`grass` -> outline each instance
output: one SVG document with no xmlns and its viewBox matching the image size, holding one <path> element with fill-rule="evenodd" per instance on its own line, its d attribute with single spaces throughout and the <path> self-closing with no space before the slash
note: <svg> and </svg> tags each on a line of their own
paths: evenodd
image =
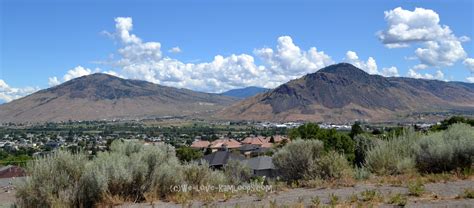
<svg viewBox="0 0 474 208">
<path fill-rule="evenodd" d="M 459 195 L 458 198 L 467 199 L 474 199 L 474 188 L 467 188 L 469 189 L 465 189 L 464 192 Z"/>
<path fill-rule="evenodd" d="M 402 206 L 402 207 L 406 205 L 407 203 L 407 197 L 399 193 L 396 194 L 390 197 L 390 199 L 388 201 L 389 204 L 392 204 L 398 206 Z"/>
<path fill-rule="evenodd" d="M 372 190 L 366 190 L 362 192 L 361 193 L 361 200 L 364 202 L 377 202 L 381 201 L 383 197 L 381 196 L 380 192 L 379 192 L 375 190 L 371 189 Z"/>
<path fill-rule="evenodd" d="M 332 193 L 330 194 L 329 195 L 329 204 L 332 206 L 337 206 L 335 205 L 339 204 L 339 197 L 333 193 Z"/>
<path fill-rule="evenodd" d="M 414 182 L 410 182 L 408 185 L 408 189 L 409 193 L 410 196 L 414 196 L 418 197 L 422 196 L 425 191 L 425 189 L 423 183 L 419 180 L 418 180 Z"/>
</svg>

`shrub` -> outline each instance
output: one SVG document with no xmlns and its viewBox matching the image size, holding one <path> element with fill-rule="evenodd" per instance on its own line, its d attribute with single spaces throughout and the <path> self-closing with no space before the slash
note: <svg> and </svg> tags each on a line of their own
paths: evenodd
<svg viewBox="0 0 474 208">
<path fill-rule="evenodd" d="M 361 167 L 364 164 L 367 152 L 372 148 L 374 147 L 376 143 L 376 139 L 369 136 L 365 134 L 359 134 L 354 137 L 355 149 L 354 153 L 355 157 L 354 162 L 357 166 Z"/>
<path fill-rule="evenodd" d="M 228 181 L 227 180 L 224 174 L 220 171 L 214 171 L 208 168 L 208 166 L 206 163 L 202 164 L 198 164 L 197 162 L 192 162 L 183 166 L 183 178 L 185 183 L 194 187 L 206 185 L 217 185 L 224 184 Z"/>
<path fill-rule="evenodd" d="M 354 178 L 358 180 L 362 180 L 369 179 L 371 174 L 369 170 L 365 167 L 364 166 L 360 167 L 356 167 L 354 170 Z"/>
<path fill-rule="evenodd" d="M 394 195 L 388 200 L 389 205 L 390 204 L 394 204 L 393 205 L 404 207 L 407 203 L 407 197 L 402 195 L 403 194 L 398 193 Z"/>
<path fill-rule="evenodd" d="M 224 169 L 224 173 L 229 180 L 230 184 L 238 185 L 244 182 L 249 182 L 252 176 L 252 170 L 247 166 L 241 162 L 236 160 L 230 160 Z"/>
<path fill-rule="evenodd" d="M 303 180 L 326 179 L 338 179 L 351 174 L 351 169 L 345 157 L 334 151 L 324 152 L 322 142 L 317 140 L 297 140 L 289 144 L 276 153 L 273 158 L 273 162 L 276 168 L 280 171 L 282 178 L 290 182 L 305 179 Z"/>
<path fill-rule="evenodd" d="M 175 155 L 174 148 L 168 145 L 146 146 L 139 143 L 116 140 L 112 144 L 109 152 L 98 153 L 96 157 L 89 161 L 85 154 L 72 154 L 68 152 L 59 152 L 47 157 L 36 160 L 27 165 L 27 170 L 30 175 L 25 181 L 17 185 L 18 206 L 23 207 L 91 207 L 100 203 L 112 203 L 117 200 L 142 201 L 149 197 L 164 197 L 169 191 L 170 185 L 178 185 L 183 179 L 181 166 Z M 210 178 L 214 177 L 222 181 L 222 176 L 212 173 Z"/>
<path fill-rule="evenodd" d="M 344 133 L 338 132 L 334 129 L 321 129 L 317 124 L 313 123 L 307 123 L 297 128 L 290 130 L 289 135 L 290 139 L 318 140 L 322 141 L 324 145 L 324 149 L 327 151 L 334 150 L 346 156 L 348 160 L 352 162 L 354 159 L 354 142 L 348 134 Z"/>
<path fill-rule="evenodd" d="M 419 136 L 413 129 L 408 129 L 403 132 L 400 136 L 388 139 L 389 140 L 379 140 L 366 154 L 366 166 L 370 171 L 379 175 L 383 175 L 390 174 L 388 175 L 406 173 L 414 169 L 415 164 L 414 159 L 414 152 L 412 148 Z"/>
<path fill-rule="evenodd" d="M 432 172 L 436 173 L 454 170 L 460 168 L 470 168 L 474 159 L 474 128 L 466 124 L 452 124 L 446 131 L 442 132 L 432 133 L 420 139 L 415 146 L 415 157 L 417 169 L 422 172 Z"/>
<path fill-rule="evenodd" d="M 295 141 L 285 146 L 273 155 L 273 162 L 276 168 L 279 169 L 281 175 L 284 180 L 290 181 L 294 181 L 298 180 L 303 179 L 308 172 L 308 167 L 313 166 L 314 161 L 318 158 L 320 158 L 324 151 L 323 142 L 316 140 L 295 140 Z"/>
<path fill-rule="evenodd" d="M 413 196 L 417 196 L 418 197 L 422 195 L 424 193 L 425 189 L 423 183 L 420 181 L 416 181 L 414 182 L 410 182 L 408 185 L 408 187 L 409 195 Z"/>
<path fill-rule="evenodd" d="M 63 206 L 79 206 L 78 183 L 87 162 L 87 157 L 83 154 L 78 154 L 74 155 L 67 152 L 60 151 L 36 161 L 32 161 L 27 164 L 26 169 L 31 176 L 28 177 L 23 181 L 16 184 L 16 194 L 18 207 L 49 207 L 58 205 Z"/>
<path fill-rule="evenodd" d="M 350 165 L 344 156 L 334 151 L 330 151 L 322 156 L 320 160 L 316 160 L 316 166 L 313 165 L 314 169 L 309 171 L 317 174 L 309 179 L 319 178 L 324 179 L 338 179 L 346 177 L 351 177 L 352 172 L 350 171 L 352 170 Z"/>
<path fill-rule="evenodd" d="M 200 150 L 194 149 L 190 147 L 181 147 L 176 150 L 176 155 L 181 161 L 188 162 L 201 158 L 203 156 L 203 152 Z"/>
</svg>

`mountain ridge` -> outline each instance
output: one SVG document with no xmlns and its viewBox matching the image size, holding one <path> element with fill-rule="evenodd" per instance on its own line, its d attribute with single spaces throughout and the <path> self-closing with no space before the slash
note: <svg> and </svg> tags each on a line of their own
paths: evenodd
<svg viewBox="0 0 474 208">
<path fill-rule="evenodd" d="M 0 122 L 40 122 L 76 120 L 133 119 L 173 116 L 186 116 L 207 114 L 235 102 L 237 99 L 230 97 L 209 93 L 197 92 L 186 89 L 178 89 L 139 80 L 124 79 L 110 75 L 99 73 L 90 75 L 80 77 L 50 88 L 41 90 L 28 96 L 0 105 Z"/>
<path fill-rule="evenodd" d="M 343 122 L 364 119 L 375 121 L 389 120 L 405 113 L 424 111 L 441 112 L 458 109 L 467 109 L 474 112 L 474 84 L 433 80 L 392 77 L 384 77 L 377 75 L 371 75 L 348 63 L 341 63 L 326 67 L 316 72 L 288 82 L 268 92 L 237 103 L 220 111 L 217 116 L 225 119 L 291 121 L 297 120 L 310 121 L 326 121 Z"/>
</svg>

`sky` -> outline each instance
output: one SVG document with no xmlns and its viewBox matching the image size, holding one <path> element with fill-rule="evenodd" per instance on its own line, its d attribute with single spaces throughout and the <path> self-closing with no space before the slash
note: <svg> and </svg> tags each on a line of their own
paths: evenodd
<svg viewBox="0 0 474 208">
<path fill-rule="evenodd" d="M 219 92 L 249 86 L 258 86 L 272 88 L 335 63 L 349 62 L 371 74 L 454 81 L 474 82 L 474 1 L 466 0 L 454 1 L 436 0 L 430 1 L 382 0 L 348 1 L 339 0 L 313 1 L 269 1 L 265 0 L 221 1 L 203 0 L 199 1 L 103 0 L 0 0 L 0 102 L 8 102 L 36 91 L 57 85 L 74 78 L 98 72 L 111 74 L 119 77 L 144 80 L 158 84 L 207 92 Z"/>
</svg>

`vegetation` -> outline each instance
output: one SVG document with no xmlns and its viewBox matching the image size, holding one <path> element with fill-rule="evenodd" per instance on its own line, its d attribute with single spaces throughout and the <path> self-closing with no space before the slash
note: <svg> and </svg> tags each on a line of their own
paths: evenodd
<svg viewBox="0 0 474 208">
<path fill-rule="evenodd" d="M 466 124 L 459 123 L 451 125 L 446 131 L 428 134 L 418 141 L 415 147 L 416 151 L 415 152 L 416 166 L 419 171 L 424 172 L 433 172 L 437 173 L 454 170 L 459 168 L 462 169 L 470 168 L 473 163 L 474 157 L 474 128 Z"/>
<path fill-rule="evenodd" d="M 355 156 L 354 153 L 354 142 L 348 134 L 341 132 L 339 132 L 334 129 L 321 129 L 317 124 L 313 123 L 307 123 L 297 128 L 290 130 L 289 135 L 290 139 L 294 140 L 299 138 L 306 140 L 319 140 L 323 142 L 324 147 L 325 151 L 335 150 L 340 153 L 345 155 L 350 162 L 354 161 Z"/>
<path fill-rule="evenodd" d="M 181 147 L 176 149 L 176 156 L 178 157 L 180 161 L 187 162 L 188 162 L 202 158 L 203 154 L 203 152 L 199 150 L 191 148 L 192 147 Z"/>
<path fill-rule="evenodd" d="M 377 141 L 376 145 L 369 149 L 366 153 L 365 159 L 367 168 L 373 173 L 380 175 L 386 175 L 401 174 L 406 173 L 413 170 L 415 165 L 413 157 L 414 153 L 413 146 L 419 136 L 413 129 L 409 129 L 404 131 L 404 133 L 397 137 L 391 138 L 387 140 L 381 140 Z"/>
<path fill-rule="evenodd" d="M 350 166 L 347 160 L 341 155 L 335 151 L 325 152 L 322 141 L 317 140 L 295 140 L 295 141 L 285 146 L 273 156 L 273 162 L 275 166 L 280 172 L 282 177 L 285 181 L 292 182 L 300 180 L 329 179 L 337 179 L 350 174 Z"/>
<path fill-rule="evenodd" d="M 236 160 L 230 160 L 226 166 L 225 165 L 224 172 L 225 176 L 228 178 L 230 183 L 236 185 L 241 184 L 245 182 L 249 182 L 252 176 L 252 170 L 247 166 L 241 162 Z"/>
</svg>

